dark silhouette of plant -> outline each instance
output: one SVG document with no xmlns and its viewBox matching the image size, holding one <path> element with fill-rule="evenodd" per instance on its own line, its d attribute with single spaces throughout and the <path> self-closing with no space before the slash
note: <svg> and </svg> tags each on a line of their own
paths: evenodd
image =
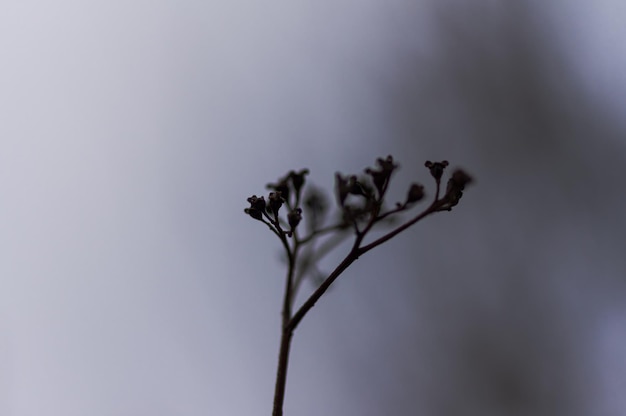
<svg viewBox="0 0 626 416">
<path fill-rule="evenodd" d="M 458 204 L 466 185 L 472 181 L 471 177 L 461 169 L 455 170 L 447 181 L 445 192 L 441 197 L 441 180 L 448 165 L 447 161 L 425 163 L 436 183 L 435 195 L 430 205 L 420 213 L 371 242 L 364 244 L 364 239 L 377 223 L 394 223 L 395 216 L 412 208 L 425 197 L 424 187 L 417 183 L 410 184 L 404 202 L 397 202 L 394 208 L 385 208 L 385 198 L 393 172 L 399 167 L 391 157 L 377 159 L 377 167 L 364 169 L 365 175 L 359 178 L 355 175 L 345 176 L 337 172 L 335 176 L 335 189 L 339 210 L 339 219 L 325 226 L 328 203 L 320 191 L 312 187 L 303 197 L 305 178 L 309 173 L 306 168 L 298 172 L 292 171 L 275 183 L 266 185 L 270 191 L 268 197 L 254 195 L 246 199 L 251 205 L 243 211 L 251 217 L 264 223 L 280 239 L 285 251 L 288 265 L 283 302 L 281 338 L 272 416 L 282 416 L 291 339 L 294 331 L 304 317 L 337 278 L 360 256 L 389 240 L 427 216 L 440 211 L 449 211 Z M 351 230 L 354 237 L 352 247 L 344 258 L 329 275 L 325 276 L 317 269 L 316 262 L 349 235 Z M 317 281 L 318 287 L 297 310 L 293 313 L 293 303 L 300 284 L 307 274 Z M 326 244 L 313 250 L 314 242 L 333 233 L 336 238 L 326 239 Z M 306 226 L 306 233 L 301 237 L 298 232 L 303 219 Z M 287 212 L 285 216 L 280 216 L 283 205 Z"/>
</svg>

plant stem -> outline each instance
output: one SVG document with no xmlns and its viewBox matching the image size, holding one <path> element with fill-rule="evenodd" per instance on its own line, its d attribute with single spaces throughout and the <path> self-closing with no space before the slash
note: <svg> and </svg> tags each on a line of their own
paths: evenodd
<svg viewBox="0 0 626 416">
<path fill-rule="evenodd" d="M 282 330 L 278 365 L 274 399 L 272 416 L 283 416 L 283 407 L 285 392 L 287 372 L 291 341 L 293 333 L 293 330 L 286 327 Z"/>
<path fill-rule="evenodd" d="M 328 288 L 337 277 L 353 262 L 357 259 L 356 252 L 353 248 L 350 253 L 322 284 L 316 291 L 317 296 L 311 296 L 293 317 L 284 321 L 287 315 L 283 314 L 283 326 L 282 330 L 276 382 L 272 416 L 282 416 L 288 365 L 291 341 L 295 328 L 306 313 L 315 303 Z"/>
<path fill-rule="evenodd" d="M 289 356 L 291 340 L 294 331 L 288 328 L 288 324 L 291 319 L 291 307 L 293 292 L 293 281 L 298 251 L 297 235 L 293 235 L 293 249 L 290 248 L 285 236 L 281 233 L 281 240 L 287 252 L 289 265 L 286 280 L 283 304 L 282 319 L 281 338 L 279 354 L 272 416 L 282 416 Z"/>
<path fill-rule="evenodd" d="M 431 206 L 408 222 L 400 226 L 388 233 L 371 243 L 365 246 L 359 248 L 358 253 L 360 255 L 365 253 L 389 240 L 410 227 L 428 215 L 437 212 L 441 205 L 440 200 L 432 202 Z"/>
<path fill-rule="evenodd" d="M 287 330 L 293 332 L 306 313 L 314 306 L 317 301 L 326 291 L 336 279 L 340 276 L 343 271 L 355 261 L 358 259 L 358 252 L 355 246 L 339 265 L 333 271 L 299 309 L 293 316 L 287 325 Z"/>
<path fill-rule="evenodd" d="M 406 223 L 400 226 L 371 243 L 361 247 L 361 243 L 366 233 L 363 233 L 357 237 L 352 249 L 344 259 L 309 298 L 305 302 L 293 316 L 288 324 L 288 328 L 293 331 L 306 314 L 339 276 L 348 267 L 362 255 L 389 240 L 410 227 L 425 217 L 437 211 L 441 207 L 441 202 L 436 200 L 424 211 Z M 371 225 L 365 228 L 365 232 L 369 231 Z"/>
<path fill-rule="evenodd" d="M 274 399 L 272 416 L 282 416 L 290 349 L 293 332 L 304 317 L 338 277 L 355 261 L 363 254 L 391 239 L 425 217 L 437 211 L 441 206 L 441 201 L 436 199 L 427 209 L 412 219 L 371 243 L 361 247 L 362 240 L 374 224 L 376 217 L 371 220 L 362 232 L 357 231 L 357 235 L 353 247 L 343 260 L 292 316 L 291 306 L 294 286 L 292 282 L 296 263 L 298 248 L 297 237 L 294 236 L 294 246 L 291 250 L 283 234 L 281 239 L 287 250 L 289 261 L 289 266 L 285 291 L 282 319 L 281 339 Z"/>
</svg>

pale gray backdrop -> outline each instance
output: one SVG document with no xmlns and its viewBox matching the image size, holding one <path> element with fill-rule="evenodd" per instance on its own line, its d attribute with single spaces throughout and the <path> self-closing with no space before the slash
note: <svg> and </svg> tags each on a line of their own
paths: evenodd
<svg viewBox="0 0 626 416">
<path fill-rule="evenodd" d="M 625 103 L 624 4 L 619 1 L 493 1 L 465 2 L 343 1 L 206 2 L 166 1 L 4 1 L 0 10 L 0 414 L 12 416 L 157 415 L 266 415 L 270 413 L 277 351 L 283 273 L 278 242 L 265 227 L 243 216 L 246 198 L 290 169 L 309 167 L 313 182 L 331 188 L 334 171 L 357 172 L 380 156 L 392 153 L 402 165 L 392 194 L 400 198 L 411 180 L 431 185 L 422 161 L 447 158 L 478 178 L 455 212 L 432 218 L 358 261 L 307 317 L 295 335 L 286 399 L 286 415 L 623 415 L 626 374 L 624 222 Z"/>
</svg>

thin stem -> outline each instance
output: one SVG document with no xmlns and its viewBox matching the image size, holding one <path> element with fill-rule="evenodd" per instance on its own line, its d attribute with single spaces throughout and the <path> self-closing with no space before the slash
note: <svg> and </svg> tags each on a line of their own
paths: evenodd
<svg viewBox="0 0 626 416">
<path fill-rule="evenodd" d="M 315 304 L 331 285 L 341 274 L 349 266 L 358 259 L 358 247 L 356 244 L 343 260 L 310 297 L 305 302 L 292 317 L 287 326 L 288 331 L 293 331 L 297 326 L 306 314 Z"/>
<path fill-rule="evenodd" d="M 277 376 L 275 388 L 275 394 L 274 398 L 272 416 L 283 416 L 283 406 L 285 393 L 287 372 L 291 342 L 293 331 L 287 328 L 283 328 L 281 338 Z"/>
<path fill-rule="evenodd" d="M 427 209 L 406 223 L 400 226 L 393 230 L 371 243 L 358 249 L 358 254 L 361 255 L 380 245 L 389 240 L 427 216 L 438 211 L 440 207 L 440 201 L 434 201 Z"/>
<path fill-rule="evenodd" d="M 304 317 L 340 275 L 361 255 L 389 240 L 427 216 L 441 209 L 441 201 L 435 200 L 427 209 L 409 221 L 366 246 L 360 247 L 361 243 L 366 233 L 374 223 L 374 218 L 370 222 L 363 233 L 358 233 L 352 248 L 342 261 L 307 300 L 303 304 L 294 315 L 290 317 L 291 311 L 292 282 L 296 251 L 298 247 L 297 239 L 294 243 L 294 252 L 288 249 L 290 263 L 289 268 L 283 313 L 283 323 L 275 392 L 273 412 L 272 416 L 282 416 L 289 356 L 291 341 L 294 331 Z M 283 236 L 283 241 L 286 245 L 286 240 Z"/>
<path fill-rule="evenodd" d="M 258 219 L 265 224 L 269 227 L 272 232 L 280 238 L 280 234 L 278 232 L 273 226 L 273 225 L 268 222 L 262 218 Z"/>
<path fill-rule="evenodd" d="M 324 244 L 316 248 L 309 246 L 309 253 L 307 257 L 300 257 L 299 267 L 293 283 L 293 289 L 292 302 L 295 301 L 300 286 L 305 276 L 310 270 L 317 263 L 345 240 L 348 235 L 345 233 L 341 233 L 332 238 L 326 240 Z"/>
<path fill-rule="evenodd" d="M 370 218 L 366 226 L 362 232 L 357 234 L 357 240 L 358 242 L 356 246 L 360 245 L 360 243 L 365 236 L 371 229 L 377 220 L 380 210 L 382 202 L 382 196 L 381 199 L 375 202 L 374 208 L 370 215 Z"/>
<path fill-rule="evenodd" d="M 375 222 L 378 222 L 390 215 L 401 212 L 405 210 L 406 210 L 407 206 L 408 205 L 404 204 L 384 213 L 380 215 L 375 218 Z"/>
<path fill-rule="evenodd" d="M 282 416 L 282 412 L 284 400 L 289 356 L 292 335 L 293 331 L 287 327 L 291 319 L 291 309 L 293 290 L 292 288 L 298 250 L 297 236 L 294 235 L 293 249 L 290 248 L 286 238 L 279 225 L 276 225 L 282 237 L 281 240 L 287 252 L 289 263 L 283 302 L 281 336 L 281 340 L 277 370 L 273 408 L 272 416 Z"/>
<path fill-rule="evenodd" d="M 363 254 L 380 245 L 389 240 L 427 216 L 438 211 L 442 202 L 436 200 L 424 211 L 409 221 L 381 237 L 368 245 L 361 247 L 360 245 L 364 235 L 357 236 L 353 247 L 346 257 L 307 300 L 293 316 L 288 324 L 288 328 L 293 331 L 307 313 L 340 275 L 349 266 Z"/>
</svg>

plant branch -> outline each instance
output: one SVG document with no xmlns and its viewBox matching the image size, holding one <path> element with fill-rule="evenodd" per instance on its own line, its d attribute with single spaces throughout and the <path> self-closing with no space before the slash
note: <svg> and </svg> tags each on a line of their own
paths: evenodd
<svg viewBox="0 0 626 416">
<path fill-rule="evenodd" d="M 438 212 L 442 201 L 434 201 L 427 209 L 409 221 L 388 233 L 371 243 L 358 249 L 358 254 L 361 255 L 380 245 L 389 240 L 410 227 L 425 217 L 433 213 Z"/>
<path fill-rule="evenodd" d="M 339 276 L 342 272 L 362 255 L 389 240 L 427 216 L 438 211 L 440 201 L 434 201 L 427 209 L 406 223 L 388 233 L 366 246 L 360 247 L 364 234 L 358 236 L 352 249 L 344 259 L 307 300 L 293 316 L 288 324 L 288 328 L 294 330 L 306 314 Z"/>
<path fill-rule="evenodd" d="M 358 259 L 358 252 L 356 244 L 342 261 L 324 281 L 310 297 L 304 303 L 293 316 L 287 325 L 287 328 L 291 331 L 295 330 L 295 329 L 306 314 L 315 304 L 331 285 L 352 263 Z"/>
<path fill-rule="evenodd" d="M 379 215 L 375 218 L 375 222 L 378 222 L 389 216 L 403 211 L 406 210 L 407 206 L 406 204 L 397 207 L 380 215 Z"/>
<path fill-rule="evenodd" d="M 300 285 L 304 279 L 305 275 L 313 265 L 311 265 L 318 262 L 346 239 L 347 235 L 346 233 L 341 233 L 325 241 L 326 242 L 313 250 L 311 246 L 307 246 L 310 250 L 311 254 L 306 257 L 300 257 L 298 270 L 294 280 L 292 302 L 294 301 L 299 289 Z"/>
</svg>

